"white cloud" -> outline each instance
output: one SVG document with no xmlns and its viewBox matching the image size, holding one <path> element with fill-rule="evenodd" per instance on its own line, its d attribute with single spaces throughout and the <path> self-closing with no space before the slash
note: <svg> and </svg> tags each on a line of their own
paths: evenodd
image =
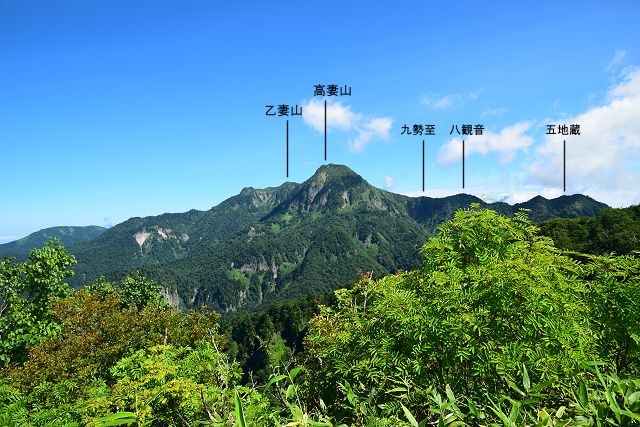
<svg viewBox="0 0 640 427">
<path fill-rule="evenodd" d="M 373 132 L 377 135 L 382 138 L 388 138 L 391 127 L 392 122 L 390 118 L 386 117 L 377 117 L 372 119 L 367 123 L 366 123 L 365 127 Z"/>
<path fill-rule="evenodd" d="M 351 110 L 351 106 L 343 105 L 340 101 L 327 103 L 327 129 L 330 130 L 336 129 L 342 131 L 355 131 L 356 135 L 349 142 L 350 149 L 354 152 L 361 152 L 366 148 L 367 144 L 375 140 L 388 140 L 393 120 L 389 117 L 368 117 L 362 114 L 356 113 Z M 317 131 L 324 132 L 324 102 L 319 100 L 313 99 L 303 103 L 303 119 L 305 123 Z"/>
<path fill-rule="evenodd" d="M 385 179 L 385 188 L 388 189 L 388 190 L 393 188 L 394 186 L 394 178 L 391 176 L 385 176 L 384 181 Z"/>
<path fill-rule="evenodd" d="M 615 68 L 622 63 L 627 56 L 628 55 L 628 51 L 623 49 L 618 49 L 614 54 L 613 58 L 611 60 L 604 69 L 608 72 L 611 71 Z"/>
<path fill-rule="evenodd" d="M 457 103 L 461 100 L 461 96 L 457 94 L 453 94 L 441 96 L 430 92 L 422 96 L 421 103 L 426 106 L 433 109 L 446 109 Z"/>
<path fill-rule="evenodd" d="M 358 134 L 354 139 L 349 142 L 350 149 L 354 152 L 359 152 L 363 151 L 368 143 L 375 139 L 381 139 L 385 140 L 389 138 L 389 134 L 392 124 L 392 120 L 388 117 L 377 117 L 367 121 L 361 126 L 357 127 Z"/>
<path fill-rule="evenodd" d="M 505 164 L 512 160 L 518 151 L 524 150 L 533 143 L 533 138 L 525 134 L 531 127 L 531 123 L 527 122 L 520 122 L 513 125 L 505 127 L 498 133 L 489 132 L 485 130 L 483 135 L 473 135 L 465 138 L 465 156 L 477 153 L 485 155 L 494 152 L 500 154 L 500 163 Z M 439 151 L 438 156 L 438 163 L 442 165 L 450 164 L 454 162 L 460 161 L 462 153 L 462 138 L 453 138 L 443 145 Z"/>
<path fill-rule="evenodd" d="M 103 227 L 110 228 L 112 228 L 114 224 L 111 218 L 112 217 L 107 217 L 103 218 Z"/>
<path fill-rule="evenodd" d="M 537 195 L 552 198 L 565 194 L 581 193 L 615 207 L 627 206 L 640 203 L 640 122 L 640 67 L 624 70 L 620 81 L 609 89 L 596 106 L 574 116 L 563 115 L 537 123 L 541 124 L 580 124 L 581 136 L 541 135 L 540 142 L 533 146 L 533 139 L 526 134 L 533 126 L 533 122 L 522 122 L 503 128 L 497 135 L 486 131 L 484 136 L 470 136 L 465 146 L 467 154 L 495 152 L 500 155 L 502 162 L 507 162 L 520 152 L 531 153 L 527 158 L 522 157 L 524 168 L 519 174 L 507 172 L 500 182 L 494 182 L 492 187 L 485 183 L 483 188 L 466 188 L 466 192 L 477 195 L 488 194 L 494 199 L 514 203 L 526 201 Z M 460 161 L 462 147 L 460 137 L 449 141 L 441 148 L 437 161 L 442 165 Z M 566 164 L 567 192 L 563 193 L 563 140 L 567 140 Z M 458 194 L 462 189 L 455 188 L 438 190 L 443 194 Z M 504 183 L 509 183 L 508 188 L 504 188 Z"/>
<path fill-rule="evenodd" d="M 431 92 L 424 94 L 421 99 L 421 104 L 429 108 L 439 110 L 449 109 L 458 106 L 468 100 L 474 100 L 478 98 L 482 92 L 482 88 L 465 95 L 456 93 L 446 95 L 442 95 Z"/>
<path fill-rule="evenodd" d="M 640 203 L 640 194 L 635 183 L 640 182 L 640 124 L 634 119 L 640 116 L 640 69 L 626 73 L 621 83 L 610 89 L 600 106 L 571 117 L 564 115 L 558 120 L 547 120 L 538 123 L 581 124 L 581 136 L 567 137 L 567 193 L 562 190 L 562 136 L 544 136 L 527 161 L 531 166 L 520 173 L 505 172 L 501 179 L 494 177 L 492 184 L 485 182 L 480 186 L 469 186 L 464 190 L 456 186 L 451 188 L 429 189 L 424 193 L 417 191 L 404 193 L 413 196 L 427 195 L 435 198 L 463 192 L 475 195 L 487 201 L 505 201 L 509 203 L 525 202 L 538 194 L 550 199 L 566 194 L 582 193 L 615 207 Z M 467 140 L 467 153 L 481 153 L 496 152 L 502 155 L 502 162 L 511 159 L 520 151 L 529 152 L 534 147 L 533 140 L 525 134 L 533 126 L 529 123 L 519 123 L 503 129 L 497 135 L 489 133 L 472 143 L 474 136 Z M 444 164 L 461 161 L 461 141 L 457 137 L 444 145 L 439 154 L 439 163 Z M 508 182 L 508 188 L 503 187 Z"/>
<path fill-rule="evenodd" d="M 539 195 L 547 199 L 553 199 L 563 195 L 562 189 L 558 187 L 542 187 L 531 185 L 526 185 L 521 187 L 508 189 L 509 191 L 488 193 L 492 195 L 487 197 L 495 201 L 502 201 L 511 204 L 522 203 L 530 200 Z"/>
<path fill-rule="evenodd" d="M 581 124 L 581 135 L 573 136 L 545 135 L 545 141 L 536 150 L 534 160 L 528 169 L 531 180 L 545 186 L 554 185 L 562 185 L 563 139 L 566 140 L 567 182 L 568 190 L 588 193 L 611 205 L 629 204 L 640 202 L 640 192 L 637 188 L 640 177 L 640 70 L 637 68 L 626 73 L 620 83 L 609 90 L 603 104 L 576 116 L 562 119 L 554 123 L 561 124 Z"/>
<path fill-rule="evenodd" d="M 359 120 L 361 120 L 362 116 L 351 111 L 351 106 L 343 106 L 341 102 L 333 102 L 327 104 L 327 129 L 333 129 L 348 130 L 354 127 Z M 303 121 L 317 131 L 324 131 L 324 102 L 314 99 L 303 104 Z"/>
<path fill-rule="evenodd" d="M 424 192 L 419 190 L 405 192 L 399 193 L 409 197 L 423 197 L 440 198 L 450 196 L 457 194 L 463 193 L 464 191 L 460 189 L 436 188 L 427 188 Z"/>
</svg>

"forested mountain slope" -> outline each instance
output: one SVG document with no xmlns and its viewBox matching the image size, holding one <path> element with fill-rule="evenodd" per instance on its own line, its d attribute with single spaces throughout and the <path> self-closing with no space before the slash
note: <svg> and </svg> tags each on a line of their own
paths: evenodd
<svg viewBox="0 0 640 427">
<path fill-rule="evenodd" d="M 0 245 L 0 258 L 7 256 L 21 258 L 26 258 L 30 249 L 42 247 L 48 241 L 54 238 L 58 239 L 67 247 L 91 240 L 99 236 L 107 230 L 107 228 L 96 226 L 58 226 L 40 230 L 18 240 Z"/>
<path fill-rule="evenodd" d="M 531 209 L 530 215 L 534 220 L 595 214 L 606 205 L 582 195 L 564 196 L 549 201 L 539 196 L 528 202 L 511 206 L 505 203 L 486 204 L 476 197 L 464 194 L 437 199 L 425 197 L 413 198 L 377 189 L 348 167 L 330 164 L 320 167 L 312 177 L 300 184 L 288 182 L 278 187 L 263 189 L 247 188 L 208 211 L 196 211 L 143 218 L 132 218 L 112 228 L 96 239 L 69 248 L 78 260 L 74 285 L 86 284 L 101 275 L 116 279 L 135 269 L 171 285 L 185 307 L 197 307 L 204 304 L 223 313 L 251 310 L 266 303 L 304 295 L 322 294 L 355 280 L 361 272 L 370 271 L 376 276 L 419 267 L 421 258 L 418 249 L 443 221 L 451 219 L 456 211 L 477 202 L 510 217 L 521 208 Z"/>
<path fill-rule="evenodd" d="M 540 224 L 541 233 L 551 237 L 559 248 L 567 250 L 596 254 L 614 253 L 620 255 L 627 254 L 633 251 L 640 251 L 640 204 L 626 208 L 612 209 L 604 209 L 596 215 L 591 217 L 566 219 L 560 218 L 551 219 Z"/>
</svg>

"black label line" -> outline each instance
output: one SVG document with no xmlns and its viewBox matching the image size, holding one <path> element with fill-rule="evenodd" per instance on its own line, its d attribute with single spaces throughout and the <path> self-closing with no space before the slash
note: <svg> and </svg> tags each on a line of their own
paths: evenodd
<svg viewBox="0 0 640 427">
<path fill-rule="evenodd" d="M 462 140 L 462 187 L 464 190 L 465 186 L 465 140 Z"/>
<path fill-rule="evenodd" d="M 324 159 L 326 162 L 327 158 L 327 101 L 325 98 L 324 103 Z"/>
<path fill-rule="evenodd" d="M 422 140 L 422 190 L 424 193 L 425 189 L 425 142 L 426 141 Z"/>
<path fill-rule="evenodd" d="M 286 176 L 288 179 L 289 175 L 289 122 L 290 121 L 286 120 Z"/>
<path fill-rule="evenodd" d="M 566 192 L 566 140 L 563 140 L 563 192 Z"/>
</svg>

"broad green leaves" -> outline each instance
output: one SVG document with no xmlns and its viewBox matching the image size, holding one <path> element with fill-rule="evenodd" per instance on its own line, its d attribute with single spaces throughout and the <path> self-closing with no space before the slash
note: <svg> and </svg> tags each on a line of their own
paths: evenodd
<svg viewBox="0 0 640 427">
<path fill-rule="evenodd" d="M 637 345 L 640 306 L 637 259 L 594 258 L 587 264 L 561 254 L 548 238 L 538 236 L 536 227 L 521 213 L 511 219 L 473 205 L 471 209 L 458 211 L 453 220 L 442 224 L 439 234 L 428 241 L 422 248 L 425 260 L 423 269 L 375 280 L 364 278 L 351 289 L 336 292 L 337 305 L 323 309 L 311 323 L 306 339 L 312 381 L 325 402 L 345 402 L 335 384 L 346 381 L 352 384 L 362 384 L 364 389 L 405 390 L 403 403 L 418 419 L 425 409 L 419 404 L 430 389 L 443 390 L 448 383 L 452 392 L 486 402 L 486 394 L 495 395 L 509 391 L 502 403 L 496 401 L 492 411 L 497 416 L 505 409 L 504 422 L 513 420 L 521 410 L 512 400 L 540 401 L 542 389 L 550 393 L 573 381 L 588 362 L 603 357 L 614 366 L 637 366 Z M 380 393 L 373 402 L 396 414 L 402 414 L 395 394 Z"/>
<path fill-rule="evenodd" d="M 26 355 L 26 347 L 57 333 L 58 327 L 48 306 L 49 300 L 63 297 L 69 294 L 68 285 L 62 281 L 73 274 L 70 268 L 75 262 L 75 258 L 66 252 L 58 240 L 48 243 L 43 249 L 32 249 L 26 262 L 16 263 L 8 257 L 0 261 L 0 363 L 17 362 L 25 361 Z"/>
</svg>

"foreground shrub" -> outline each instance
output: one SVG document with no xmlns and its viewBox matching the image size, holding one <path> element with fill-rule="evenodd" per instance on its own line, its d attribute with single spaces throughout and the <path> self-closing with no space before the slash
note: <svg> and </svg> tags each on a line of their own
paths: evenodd
<svg viewBox="0 0 640 427">
<path fill-rule="evenodd" d="M 505 389 L 509 398 L 517 398 L 518 394 L 509 386 L 527 370 L 527 377 L 548 392 L 541 404 L 555 406 L 564 401 L 569 387 L 589 362 L 605 355 L 608 366 L 622 366 L 610 357 L 630 345 L 629 358 L 637 357 L 632 343 L 636 343 L 640 299 L 625 300 L 637 287 L 637 268 L 633 270 L 630 263 L 617 266 L 618 270 L 604 279 L 593 264 L 585 264 L 561 254 L 549 239 L 537 235 L 537 230 L 522 213 L 511 219 L 475 206 L 455 214 L 454 219 L 442 225 L 438 234 L 422 247 L 425 258 L 424 269 L 375 280 L 366 277 L 351 289 L 336 291 L 337 306 L 324 308 L 311 323 L 306 339 L 307 357 L 313 393 L 337 411 L 345 402 L 344 383 L 371 395 L 371 403 L 383 408 L 385 414 L 402 414 L 402 404 L 420 418 L 427 414 L 424 404 L 436 393 L 445 394 L 445 384 L 456 395 L 463 395 L 482 404 L 490 404 L 486 396 L 499 396 Z M 616 301 L 624 310 L 604 313 L 603 303 L 611 306 L 612 297 L 602 301 L 603 291 L 617 287 L 626 289 Z M 617 275 L 631 276 L 624 283 Z"/>
<path fill-rule="evenodd" d="M 51 309 L 60 326 L 60 334 L 30 347 L 28 351 L 29 357 L 25 363 L 5 369 L 3 374 L 11 378 L 11 383 L 22 391 L 28 392 L 34 385 L 45 381 L 56 382 L 67 380 L 74 381 L 81 390 L 94 378 L 110 379 L 109 368 L 120 359 L 139 350 L 156 345 L 169 344 L 180 346 L 192 346 L 201 339 L 211 337 L 211 332 L 216 330 L 218 315 L 207 311 L 184 314 L 154 305 L 149 305 L 139 311 L 134 307 L 122 308 L 120 296 L 116 293 L 104 295 L 83 290 L 68 298 L 52 302 Z M 222 337 L 217 335 L 213 339 L 222 341 Z"/>
</svg>

